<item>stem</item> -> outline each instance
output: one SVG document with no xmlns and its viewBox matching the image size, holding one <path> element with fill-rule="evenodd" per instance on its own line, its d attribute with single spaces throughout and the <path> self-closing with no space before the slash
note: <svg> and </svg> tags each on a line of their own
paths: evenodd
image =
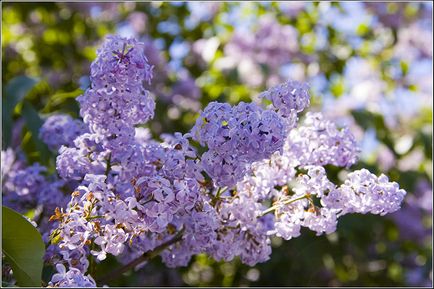
<svg viewBox="0 0 434 289">
<path fill-rule="evenodd" d="M 305 199 L 309 195 L 304 195 L 297 198 L 289 200 L 287 200 L 271 207 L 261 213 L 260 216 L 261 217 L 277 209 L 282 205 L 286 205 L 290 204 L 299 200 Z"/>
<path fill-rule="evenodd" d="M 215 196 L 216 199 L 220 196 L 222 188 L 220 187 L 219 187 Z"/>
<path fill-rule="evenodd" d="M 218 199 L 220 198 L 221 194 L 227 190 L 227 187 L 223 187 L 223 188 L 220 187 L 217 192 L 215 197 Z"/>
<path fill-rule="evenodd" d="M 104 218 L 104 216 L 97 215 L 95 216 L 91 216 L 86 218 L 87 222 L 88 221 L 95 219 Z"/>
<path fill-rule="evenodd" d="M 89 274 L 92 276 L 95 276 L 96 266 L 95 260 L 93 255 L 91 254 L 90 253 L 90 257 L 89 264 L 90 270 Z M 93 240 L 92 241 L 91 247 L 90 249 L 91 251 L 95 249 L 95 244 Z"/>
<path fill-rule="evenodd" d="M 152 250 L 146 252 L 141 256 L 130 262 L 122 267 L 119 268 L 102 277 L 97 279 L 97 283 L 105 283 L 110 280 L 114 279 L 118 277 L 122 274 L 135 267 L 143 262 L 151 259 L 159 254 L 170 246 L 174 244 L 182 239 L 183 233 L 185 228 L 183 228 L 179 231 L 178 231 L 174 237 L 166 242 L 158 246 Z"/>
<path fill-rule="evenodd" d="M 104 173 L 106 177 L 108 177 L 108 175 L 111 169 L 111 153 L 110 151 L 106 164 L 106 168 L 105 173 Z M 106 179 L 106 184 L 107 182 L 107 178 Z"/>
<path fill-rule="evenodd" d="M 212 200 L 211 199 L 211 204 L 214 206 L 221 198 L 221 194 L 227 190 L 227 187 L 219 187 L 215 196 L 211 193 L 213 192 L 209 192 L 209 194 Z"/>
</svg>

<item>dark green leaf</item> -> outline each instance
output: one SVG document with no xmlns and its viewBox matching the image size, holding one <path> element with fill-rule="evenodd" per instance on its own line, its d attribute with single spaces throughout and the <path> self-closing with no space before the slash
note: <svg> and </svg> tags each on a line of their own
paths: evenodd
<svg viewBox="0 0 434 289">
<path fill-rule="evenodd" d="M 46 112 L 52 111 L 55 107 L 57 109 L 62 107 L 65 103 L 67 101 L 72 99 L 75 103 L 75 98 L 82 94 L 84 91 L 81 89 L 76 89 L 75 91 L 69 92 L 65 92 L 57 93 L 50 97 L 47 104 L 44 109 L 45 113 Z"/>
<path fill-rule="evenodd" d="M 6 147 L 10 144 L 12 133 L 13 120 L 12 119 L 14 110 L 17 104 L 21 102 L 28 93 L 35 85 L 37 83 L 37 79 L 32 78 L 25 76 L 18 76 L 9 81 L 4 90 L 2 101 L 2 110 L 3 132 L 3 146 Z"/>
<path fill-rule="evenodd" d="M 45 250 L 45 246 L 40 234 L 34 226 L 21 215 L 13 210 L 2 205 L 2 218 L 3 222 L 2 229 L 2 250 L 7 260 L 12 267 L 14 276 L 19 286 L 27 287 L 32 286 L 37 287 L 41 287 L 41 277 L 43 265 L 43 257 Z"/>
<path fill-rule="evenodd" d="M 39 138 L 39 131 L 44 121 L 42 120 L 37 111 L 33 108 L 31 104 L 26 101 L 24 101 L 22 110 L 22 114 L 26 122 L 26 125 L 31 134 L 32 141 L 33 141 L 39 154 L 38 161 L 43 164 L 47 164 L 48 160 L 49 152 L 48 148 Z"/>
</svg>

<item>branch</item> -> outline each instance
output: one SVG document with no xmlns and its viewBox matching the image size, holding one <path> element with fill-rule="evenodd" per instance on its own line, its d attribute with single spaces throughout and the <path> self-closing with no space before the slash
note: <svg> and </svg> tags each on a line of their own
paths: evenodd
<svg viewBox="0 0 434 289">
<path fill-rule="evenodd" d="M 135 267 L 143 262 L 151 259 L 155 257 L 170 246 L 181 240 L 185 229 L 184 227 L 179 231 L 178 231 L 174 237 L 166 242 L 161 244 L 152 250 L 146 252 L 142 255 L 134 260 L 119 268 L 102 277 L 97 279 L 97 283 L 103 284 L 109 281 L 118 277 L 122 274 Z"/>
</svg>

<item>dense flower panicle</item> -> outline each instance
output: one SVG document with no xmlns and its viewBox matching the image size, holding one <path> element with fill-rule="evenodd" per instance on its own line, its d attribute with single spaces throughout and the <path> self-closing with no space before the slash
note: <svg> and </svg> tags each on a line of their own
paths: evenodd
<svg viewBox="0 0 434 289">
<path fill-rule="evenodd" d="M 5 167 L 8 171 L 2 172 L 5 174 L 2 178 L 2 198 L 3 204 L 19 212 L 24 213 L 30 208 L 34 207 L 41 203 L 40 198 L 40 191 L 48 185 L 47 181 L 44 175 L 46 168 L 37 163 L 27 167 L 25 167 L 19 162 L 16 163 L 12 160 L 4 160 L 5 161 L 12 161 L 9 168 Z M 12 158 L 12 155 L 8 156 Z"/>
<path fill-rule="evenodd" d="M 81 121 L 72 119 L 70 115 L 59 114 L 57 115 L 53 115 L 47 118 L 40 130 L 39 136 L 52 150 L 57 150 L 63 145 L 70 147 L 73 146 L 75 138 L 84 133 L 87 132 L 87 128 Z"/>
<path fill-rule="evenodd" d="M 205 109 L 201 114 L 192 130 L 192 135 L 194 139 L 205 145 L 211 150 L 221 153 L 225 153 L 231 150 L 235 150 L 241 154 L 246 160 L 255 161 L 267 157 L 282 147 L 286 132 L 282 119 L 275 113 L 271 111 L 262 109 L 257 105 L 253 103 L 246 103 L 242 102 L 233 107 L 227 104 L 212 102 Z"/>
<path fill-rule="evenodd" d="M 138 85 L 141 86 L 143 81 L 150 82 L 152 78 L 152 67 L 149 63 L 144 53 L 145 48 L 145 44 L 140 42 L 133 38 L 124 38 L 116 35 L 114 36 L 108 36 L 102 46 L 97 51 L 97 58 L 91 65 L 91 80 L 95 87 L 104 87 L 106 84 L 109 85 L 115 86 L 122 83 L 134 86 Z"/>
<path fill-rule="evenodd" d="M 108 137 L 120 137 L 117 135 L 134 135 L 134 131 L 131 127 L 136 124 L 144 123 L 153 117 L 155 106 L 155 102 L 149 94 L 150 93 L 140 88 L 126 89 L 113 88 L 109 90 L 104 88 L 100 89 L 96 89 L 92 88 L 87 90 L 84 94 L 77 99 L 80 103 L 81 108 L 80 112 L 83 118 L 84 122 L 88 124 L 89 128 L 92 132 L 99 133 Z"/>
<path fill-rule="evenodd" d="M 259 232 L 255 234 L 249 233 L 240 233 L 244 236 L 243 242 L 241 245 L 242 250 L 240 256 L 241 261 L 245 264 L 252 266 L 256 265 L 257 263 L 261 263 L 269 260 L 272 251 L 271 246 L 271 241 L 269 237 L 265 235 L 263 231 L 259 231 Z"/>
<path fill-rule="evenodd" d="M 105 259 L 107 254 L 118 256 L 123 254 L 130 242 L 146 233 L 163 234 L 175 219 L 176 214 L 190 214 L 198 201 L 200 188 L 198 181 L 204 178 L 198 175 L 197 164 L 194 160 L 196 155 L 186 138 L 180 134 L 175 134 L 173 138 L 162 144 L 149 143 L 135 154 L 130 154 L 132 147 L 127 147 L 125 151 L 113 151 L 111 157 L 106 160 L 106 168 L 119 161 L 121 165 L 113 165 L 110 176 L 85 174 L 83 185 L 77 188 L 75 195 L 68 207 L 66 224 L 59 227 L 61 253 L 65 254 L 69 249 L 79 252 L 88 250 L 88 240 L 93 240 L 100 247 L 90 252 L 99 260 Z M 88 265 L 82 262 L 75 262 L 84 273 Z M 131 183 L 130 186 L 118 186 L 119 181 Z M 147 157 L 146 147 L 150 148 L 152 153 Z M 99 216 L 96 221 L 90 221 Z M 95 225 L 98 229 L 96 235 Z M 128 193 L 125 188 L 129 189 Z"/>
<path fill-rule="evenodd" d="M 301 126 L 291 131 L 287 139 L 284 149 L 294 155 L 300 165 L 325 165 L 330 164 L 342 167 L 348 167 L 354 164 L 357 160 L 359 150 L 355 138 L 350 131 L 346 128 L 339 130 L 334 123 L 328 120 L 320 113 L 314 113 L 308 112 L 306 118 Z"/>
<path fill-rule="evenodd" d="M 253 103 L 246 103 L 242 102 L 233 107 L 227 104 L 212 102 L 205 109 L 201 114 L 191 132 L 193 139 L 199 141 L 202 145 L 206 145 L 210 149 L 203 156 L 202 160 L 204 169 L 213 179 L 218 186 L 232 186 L 245 175 L 248 170 L 248 166 L 252 163 L 268 157 L 276 151 L 282 149 L 287 131 L 283 121 L 275 112 L 269 110 L 265 110 Z"/>
<path fill-rule="evenodd" d="M 263 110 L 253 103 L 247 104 L 242 102 L 234 107 L 234 118 L 236 122 L 237 129 L 233 131 L 232 137 L 236 138 L 238 150 L 236 150 L 246 155 L 247 160 L 256 161 L 268 157 L 273 153 L 281 149 L 283 145 L 286 134 L 286 129 L 281 118 L 275 113 L 269 110 Z"/>
<path fill-rule="evenodd" d="M 217 235 L 216 231 L 220 225 L 217 214 L 212 206 L 205 202 L 204 201 L 202 209 L 198 211 L 194 210 L 190 213 L 183 216 L 178 221 L 182 222 L 184 227 L 183 239 L 178 243 L 170 247 L 161 255 L 164 263 L 169 267 L 187 266 L 192 256 L 210 250 L 215 242 Z"/>
<path fill-rule="evenodd" d="M 303 124 L 297 128 L 298 116 L 309 104 L 308 86 L 299 82 L 289 81 L 262 93 L 272 104 L 266 109 L 255 103 L 240 103 L 234 106 L 224 103 L 212 102 L 202 111 L 190 133 L 161 134 L 160 141 L 153 140 L 148 129 L 135 127 L 153 118 L 155 103 L 149 92 L 144 89 L 143 82 L 151 82 L 152 70 L 143 52 L 146 47 L 135 40 L 111 35 L 97 52 L 98 56 L 91 66 L 91 87 L 78 99 L 84 124 L 64 115 L 50 117 L 41 128 L 40 137 L 53 149 L 60 148 L 56 162 L 57 176 L 45 176 L 47 169 L 37 164 L 25 168 L 21 161 L 16 161 L 12 151 L 2 152 L 2 187 L 5 192 L 4 203 L 20 208 L 27 206 L 40 206 L 54 215 L 41 215 L 42 220 L 51 222 L 40 226 L 45 240 L 51 242 L 44 259 L 55 264 L 58 272 L 53 277 L 49 286 L 97 286 L 91 276 L 85 275 L 89 268 L 89 256 L 99 262 L 112 255 L 125 264 L 179 235 L 179 239 L 160 254 L 167 267 L 187 266 L 193 255 L 205 253 L 218 260 L 229 261 L 238 256 L 242 262 L 251 266 L 269 259 L 271 254 L 271 237 L 276 236 L 288 240 L 299 236 L 303 226 L 319 234 L 335 232 L 339 217 L 348 213 L 370 213 L 383 215 L 398 210 L 406 192 L 382 175 L 378 177 L 365 170 L 351 172 L 343 185 L 337 186 L 328 179 L 323 165 L 348 167 L 356 162 L 358 150 L 353 135 L 345 128 L 340 130 L 319 113 L 307 113 Z M 206 149 L 202 155 L 192 146 L 192 139 Z"/>
<path fill-rule="evenodd" d="M 260 97 L 265 98 L 271 101 L 273 105 L 277 110 L 282 117 L 290 117 L 294 110 L 297 114 L 302 111 L 310 105 L 310 98 L 307 84 L 296 81 L 288 81 L 284 83 L 276 86 L 260 94 Z"/>
<path fill-rule="evenodd" d="M 307 170 L 306 174 L 301 174 L 295 179 L 296 183 L 292 189 L 295 193 L 296 196 L 309 195 L 314 195 L 318 197 L 322 197 L 323 196 L 336 188 L 336 185 L 329 180 L 326 173 L 324 167 L 320 166 L 304 166 L 303 169 Z"/>
<path fill-rule="evenodd" d="M 14 186 L 14 190 L 17 195 L 21 196 L 25 196 L 33 193 L 37 193 L 39 189 L 41 189 L 44 184 L 45 186 L 45 179 L 42 173 L 46 171 L 46 168 L 37 163 L 17 172 L 13 177 L 12 182 Z"/>
<path fill-rule="evenodd" d="M 399 189 L 399 185 L 395 182 L 389 182 L 388 177 L 382 174 L 378 177 L 371 173 L 366 169 L 362 169 L 348 174 L 344 184 L 340 186 L 339 193 L 326 196 L 322 200 L 324 204 L 332 208 L 342 210 L 341 214 L 352 213 L 360 213 L 364 214 L 369 213 L 383 215 L 397 211 L 400 207 L 406 193 L 403 189 Z"/>
<path fill-rule="evenodd" d="M 385 174 L 378 177 L 364 169 L 350 173 L 344 183 L 339 187 L 328 180 L 324 168 L 320 166 L 306 166 L 307 174 L 302 174 L 296 180 L 297 184 L 293 189 L 296 194 L 289 198 L 284 196 L 274 203 L 279 216 L 276 220 L 274 229 L 268 232 L 269 235 L 275 234 L 286 239 L 299 236 L 301 225 L 315 231 L 319 235 L 323 233 L 327 234 L 335 231 L 339 217 L 349 213 L 370 213 L 383 215 L 394 212 L 399 209 L 406 192 L 398 187 L 397 183 L 389 181 Z M 318 198 L 321 204 L 321 208 L 313 204 L 313 198 Z"/>
<path fill-rule="evenodd" d="M 237 190 L 237 198 L 230 198 L 227 193 L 222 195 L 222 199 L 218 201 L 215 207 L 218 218 L 221 225 L 217 231 L 217 236 L 211 247 L 205 251 L 217 260 L 231 261 L 235 256 L 240 256 L 242 262 L 252 266 L 259 262 L 263 262 L 269 259 L 271 252 L 271 242 L 267 234 L 272 222 L 272 216 L 262 216 L 261 214 L 264 207 L 260 202 L 258 202 L 250 192 L 246 190 Z"/>
<path fill-rule="evenodd" d="M 267 159 L 253 163 L 251 167 L 251 174 L 246 175 L 241 182 L 237 183 L 237 190 L 249 191 L 253 198 L 257 199 L 259 201 L 267 200 L 280 193 L 274 188 L 278 186 L 280 187 L 284 186 L 293 180 L 295 176 L 297 163 L 291 156 L 287 151 L 281 152 L 276 152 Z"/>
<path fill-rule="evenodd" d="M 326 208 L 321 208 L 319 209 L 311 210 L 304 213 L 304 218 L 302 224 L 306 227 L 313 231 L 317 232 L 317 235 L 320 235 L 324 233 L 328 234 L 332 233 L 336 231 L 337 223 L 337 216 L 335 210 L 329 210 Z"/>
<path fill-rule="evenodd" d="M 222 155 L 215 151 L 210 150 L 202 155 L 202 164 L 204 169 L 207 173 L 213 180 L 217 186 L 229 186 L 233 185 L 245 174 L 247 165 L 249 165 L 244 161 L 239 159 L 233 155 Z"/>
<path fill-rule="evenodd" d="M 216 142 L 220 139 L 215 139 L 215 137 L 218 133 L 223 134 L 222 131 L 226 130 L 227 126 L 232 110 L 231 106 L 226 103 L 210 102 L 205 109 L 197 119 L 194 127 L 192 128 L 191 132 L 193 139 L 199 141 L 202 146 L 208 146 L 209 149 L 213 149 L 219 146 L 220 143 Z"/>
<path fill-rule="evenodd" d="M 24 167 L 19 161 L 16 166 L 13 162 L 11 167 L 10 167 L 8 172 L 4 172 L 5 174 L 2 179 L 2 195 L 3 204 L 19 212 L 23 213 L 30 208 L 36 206 L 40 203 L 40 191 L 48 185 L 47 181 L 44 175 L 46 168 L 37 163 L 27 167 Z"/>
<path fill-rule="evenodd" d="M 58 158 L 57 156 L 56 165 L 57 171 L 60 177 L 64 179 L 69 179 L 80 180 L 86 173 L 91 167 L 90 163 L 88 159 L 86 159 L 85 155 L 80 155 L 79 149 L 73 148 L 69 148 L 64 146 L 60 148 Z"/>
<path fill-rule="evenodd" d="M 105 163 L 109 152 L 104 150 L 101 144 L 102 140 L 101 136 L 94 134 L 86 133 L 81 135 L 74 140 L 74 147 L 70 147 L 62 146 L 59 150 L 59 154 L 56 160 L 56 168 L 59 176 L 65 180 L 80 180 L 90 171 L 97 173 L 98 172 L 103 173 L 105 168 Z"/>
<path fill-rule="evenodd" d="M 92 132 L 101 134 L 109 138 L 119 138 L 120 145 L 129 141 L 134 137 L 134 132 L 133 125 L 144 123 L 153 117 L 155 107 L 155 103 L 150 94 L 143 86 L 145 81 L 150 83 L 152 76 L 152 67 L 148 62 L 144 53 L 144 44 L 139 42 L 134 39 L 128 39 L 117 36 L 109 36 L 102 46 L 97 52 L 97 59 L 91 64 L 91 75 L 92 87 L 85 92 L 85 94 L 77 98 L 80 104 L 80 112 L 84 122 L 88 124 Z"/>
<path fill-rule="evenodd" d="M 300 166 L 312 166 L 332 164 L 338 166 L 348 167 L 357 161 L 357 155 L 359 151 L 354 136 L 345 128 L 339 131 L 334 124 L 326 119 L 319 113 L 307 113 L 306 118 L 300 126 L 290 131 L 286 139 L 282 152 L 276 151 L 270 158 L 252 164 L 252 175 L 247 175 L 242 183 L 244 184 L 249 183 L 256 196 L 261 196 L 267 198 L 273 195 L 275 186 L 284 186 L 294 179 L 296 168 Z M 325 188 L 324 183 L 320 184 Z"/>
</svg>

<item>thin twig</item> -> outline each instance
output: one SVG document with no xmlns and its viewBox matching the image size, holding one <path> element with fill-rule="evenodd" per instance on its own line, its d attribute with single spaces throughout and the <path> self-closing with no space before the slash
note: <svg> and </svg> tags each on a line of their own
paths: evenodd
<svg viewBox="0 0 434 289">
<path fill-rule="evenodd" d="M 261 217 L 275 210 L 281 206 L 283 205 L 287 205 L 292 203 L 296 201 L 304 199 L 308 197 L 308 195 L 304 195 L 297 198 L 284 201 L 273 206 L 264 211 L 260 214 L 260 218 Z"/>
<path fill-rule="evenodd" d="M 144 254 L 132 261 L 122 267 L 119 268 L 102 277 L 97 279 L 97 283 L 104 284 L 109 281 L 118 277 L 122 274 L 142 263 L 153 258 L 158 255 L 167 248 L 172 245 L 181 240 L 184 232 L 184 227 L 179 231 L 178 231 L 174 237 L 166 242 L 158 246 L 154 249 L 150 251 L 145 252 Z"/>
<path fill-rule="evenodd" d="M 91 254 L 90 253 L 90 257 L 89 264 L 90 272 L 89 272 L 91 276 L 94 276 L 96 269 L 96 263 L 93 255 Z M 92 239 L 91 247 L 90 245 L 90 249 L 92 252 L 95 248 L 95 244 L 93 240 Z"/>
</svg>

